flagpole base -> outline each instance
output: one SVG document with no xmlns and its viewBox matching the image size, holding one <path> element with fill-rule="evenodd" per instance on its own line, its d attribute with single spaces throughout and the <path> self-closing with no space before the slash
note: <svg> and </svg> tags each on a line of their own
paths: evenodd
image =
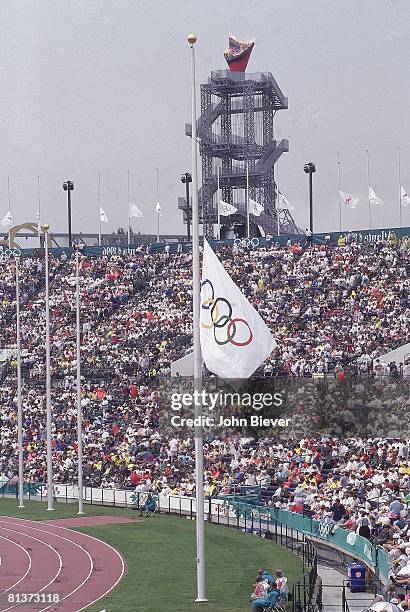
<svg viewBox="0 0 410 612">
<path fill-rule="evenodd" d="M 204 603 L 208 602 L 208 599 L 204 598 L 197 598 L 196 600 L 195 598 L 195 603 Z"/>
</svg>

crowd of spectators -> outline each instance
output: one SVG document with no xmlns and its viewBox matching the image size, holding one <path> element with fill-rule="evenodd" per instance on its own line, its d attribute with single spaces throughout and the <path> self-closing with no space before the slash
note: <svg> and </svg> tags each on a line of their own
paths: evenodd
<svg viewBox="0 0 410 612">
<path fill-rule="evenodd" d="M 406 506 L 410 498 L 410 435 L 407 431 L 409 363 L 383 364 L 383 354 L 408 342 L 410 326 L 409 269 L 410 240 L 392 240 L 368 244 L 348 243 L 342 246 L 318 245 L 305 247 L 292 243 L 251 250 L 236 246 L 223 246 L 218 250 L 224 266 L 272 330 L 279 345 L 258 373 L 292 382 L 297 419 L 287 437 L 264 434 L 257 439 L 233 433 L 218 437 L 206 436 L 204 447 L 206 496 L 230 494 L 237 485 L 260 485 L 264 504 L 307 514 L 377 540 L 390 552 L 399 583 L 401 572 L 410 562 L 410 532 Z M 107 488 L 124 488 L 176 495 L 194 495 L 194 438 L 164 435 L 160 425 L 160 383 L 170 375 L 171 363 L 192 349 L 192 318 L 191 253 L 153 253 L 141 248 L 134 255 L 83 257 L 81 265 L 81 350 L 85 485 Z M 77 480 L 76 434 L 75 259 L 64 254 L 50 257 L 51 350 L 54 482 L 73 483 Z M 43 482 L 46 476 L 45 353 L 44 263 L 41 257 L 24 258 L 21 265 L 21 335 L 23 378 L 24 475 L 27 482 Z M 1 349 L 11 351 L 0 388 L 0 478 L 3 483 L 16 476 L 17 453 L 16 422 L 15 300 L 14 263 L 0 263 L 0 310 Z M 317 384 L 337 386 L 314 401 L 314 410 L 303 410 L 304 399 L 317 392 Z M 358 396 L 346 396 L 346 382 L 353 377 L 360 381 Z M 367 383 L 375 386 L 363 409 Z"/>
<path fill-rule="evenodd" d="M 274 577 L 266 570 L 260 568 L 255 582 L 251 596 L 251 600 L 252 604 L 251 608 L 257 612 L 262 612 L 267 609 L 278 610 L 286 609 L 289 597 L 289 589 L 287 583 L 287 578 L 281 570 L 277 570 Z"/>
</svg>

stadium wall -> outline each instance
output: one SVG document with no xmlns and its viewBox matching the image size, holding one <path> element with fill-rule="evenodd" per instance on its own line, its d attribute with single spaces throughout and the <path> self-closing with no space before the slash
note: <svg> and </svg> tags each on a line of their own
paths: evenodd
<svg viewBox="0 0 410 612">
<path fill-rule="evenodd" d="M 245 247 L 250 247 L 254 248 L 263 247 L 270 243 L 284 245 L 290 240 L 303 246 L 310 242 L 317 244 L 328 244 L 337 245 L 341 239 L 347 239 L 348 232 L 330 232 L 328 233 L 315 233 L 311 238 L 297 234 L 290 234 L 249 239 L 210 240 L 212 247 L 217 250 L 218 245 L 231 244 L 235 243 Z M 373 244 L 380 240 L 386 240 L 393 237 L 400 239 L 410 236 L 410 227 L 397 228 L 368 229 L 349 231 L 350 239 L 363 244 Z M 139 252 L 134 244 L 127 246 L 98 246 L 92 247 L 84 246 L 83 253 L 92 256 L 107 256 L 120 255 L 137 256 Z M 154 243 L 149 245 L 149 253 L 162 252 L 168 245 L 171 253 L 176 253 L 178 248 L 178 242 L 173 241 L 172 243 Z M 59 257 L 62 253 L 71 254 L 74 250 L 67 247 L 49 248 L 49 252 Z M 20 249 L 22 256 L 36 256 L 43 252 L 42 248 Z M 0 261 L 10 255 L 11 251 L 0 246 Z M 185 252 L 191 251 L 191 243 L 181 241 L 180 248 Z M 17 249 L 12 249 L 13 254 Z"/>
</svg>

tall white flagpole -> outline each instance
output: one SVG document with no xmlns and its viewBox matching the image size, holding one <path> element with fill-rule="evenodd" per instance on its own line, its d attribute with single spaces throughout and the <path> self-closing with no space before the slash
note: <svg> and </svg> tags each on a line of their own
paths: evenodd
<svg viewBox="0 0 410 612">
<path fill-rule="evenodd" d="M 159 169 L 160 168 L 156 167 L 156 184 L 157 200 L 157 204 L 159 204 Z M 157 210 L 157 243 L 159 243 L 160 233 L 160 212 L 161 211 Z"/>
<path fill-rule="evenodd" d="M 10 178 L 8 175 L 8 206 L 10 214 L 11 214 L 11 203 L 10 184 Z M 9 224 L 8 235 L 8 244 L 10 250 L 11 248 L 11 224 Z"/>
<path fill-rule="evenodd" d="M 20 320 L 20 298 L 19 275 L 19 256 L 15 256 L 15 263 L 16 285 L 16 323 L 17 345 L 17 391 L 18 413 L 18 480 L 19 502 L 19 508 L 24 508 L 24 476 L 23 453 L 23 426 L 22 403 L 22 392 L 21 369 L 21 343 Z"/>
<path fill-rule="evenodd" d="M 246 204 L 247 224 L 247 238 L 251 237 L 250 236 L 250 230 L 249 209 L 249 163 L 247 160 L 246 173 Z"/>
<path fill-rule="evenodd" d="M 338 167 L 338 187 L 339 195 L 340 197 L 341 184 L 341 169 L 340 154 L 338 151 L 338 163 L 337 161 Z M 342 211 L 341 198 L 339 197 L 338 199 L 339 203 L 339 232 L 343 231 L 342 230 Z"/>
<path fill-rule="evenodd" d="M 398 146 L 398 172 L 399 192 L 399 201 L 400 221 L 400 227 L 403 227 L 402 212 L 402 204 L 401 183 L 401 165 L 400 150 L 400 146 Z"/>
<path fill-rule="evenodd" d="M 275 181 L 276 197 L 275 203 L 276 207 L 277 223 L 277 236 L 280 236 L 280 227 L 279 208 L 280 192 L 279 188 L 278 169 L 276 166 L 274 180 Z M 278 164 L 275 165 L 278 166 Z"/>
<path fill-rule="evenodd" d="M 49 300 L 49 263 L 48 240 L 48 232 L 49 228 L 48 224 L 43 224 L 44 235 L 45 257 L 45 325 L 46 347 L 46 436 L 47 458 L 47 510 L 51 511 L 54 510 L 53 479 L 52 456 L 52 423 L 51 400 L 51 382 L 50 359 L 50 323 Z"/>
<path fill-rule="evenodd" d="M 37 179 L 37 194 L 38 198 L 37 217 L 37 226 L 39 242 L 39 246 L 41 249 L 41 206 L 40 185 L 40 176 L 38 176 Z"/>
<path fill-rule="evenodd" d="M 80 349 L 81 345 L 80 316 L 80 258 L 82 245 L 76 245 L 76 362 L 76 388 L 77 410 L 77 442 L 78 472 L 78 515 L 84 514 L 83 503 L 83 443 L 82 420 L 81 391 L 81 353 Z"/>
<path fill-rule="evenodd" d="M 220 241 L 221 237 L 221 233 L 220 212 L 220 169 L 218 164 L 217 169 L 217 213 L 218 233 L 218 238 Z"/>
<path fill-rule="evenodd" d="M 128 244 L 129 246 L 131 241 L 130 239 L 131 231 L 131 227 L 130 206 L 130 171 L 128 168 L 127 173 L 127 193 L 128 205 L 127 203 L 128 209 Z"/>
<path fill-rule="evenodd" d="M 367 163 L 367 174 L 368 194 L 368 203 L 369 215 L 369 219 L 370 231 L 372 228 L 372 217 L 371 213 L 370 192 L 370 172 L 369 157 L 369 153 L 368 149 L 366 149 Z"/>
<path fill-rule="evenodd" d="M 99 170 L 98 175 L 98 194 L 99 214 L 99 228 L 98 245 L 101 246 L 101 173 Z"/>
<path fill-rule="evenodd" d="M 199 250 L 199 226 L 198 193 L 197 148 L 196 86 L 195 59 L 194 45 L 197 39 L 195 34 L 190 34 L 187 39 L 191 47 L 192 110 L 192 222 L 193 283 L 193 332 L 194 354 L 194 391 L 200 391 L 202 386 L 202 372 L 200 338 L 200 273 Z M 196 602 L 207 602 L 205 592 L 205 559 L 204 536 L 204 485 L 203 462 L 203 433 L 201 427 L 195 427 L 195 471 L 196 493 L 196 532 L 197 554 L 197 595 Z M 195 416 L 200 416 L 202 412 L 202 406 L 195 405 Z"/>
</svg>

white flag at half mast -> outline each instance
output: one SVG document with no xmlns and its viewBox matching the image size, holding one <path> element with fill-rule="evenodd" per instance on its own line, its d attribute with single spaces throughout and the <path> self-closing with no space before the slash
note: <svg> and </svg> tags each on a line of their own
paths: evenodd
<svg viewBox="0 0 410 612">
<path fill-rule="evenodd" d="M 345 205 L 353 209 L 355 209 L 359 201 L 359 199 L 350 195 L 345 192 L 339 190 L 339 194 L 341 198 Z"/>
<path fill-rule="evenodd" d="M 131 202 L 129 202 L 129 217 L 143 218 L 143 214 L 142 212 L 137 205 Z"/>
<path fill-rule="evenodd" d="M 410 205 L 410 197 L 403 186 L 402 185 L 400 190 L 401 198 L 401 202 L 403 207 Z"/>
<path fill-rule="evenodd" d="M 12 218 L 10 210 L 9 210 L 4 217 L 1 222 L 1 225 L 5 227 L 10 227 L 12 224 Z"/>
<path fill-rule="evenodd" d="M 249 199 L 249 213 L 254 215 L 255 216 L 260 216 L 263 211 L 264 213 L 264 206 L 256 201 L 250 198 Z"/>
<path fill-rule="evenodd" d="M 289 202 L 287 198 L 280 191 L 279 190 L 277 194 L 278 196 L 278 201 L 279 209 L 286 210 L 295 210 L 295 206 Z"/>
<path fill-rule="evenodd" d="M 238 209 L 234 206 L 220 199 L 219 204 L 219 214 L 222 216 L 228 216 L 235 213 Z"/>
<path fill-rule="evenodd" d="M 204 240 L 201 291 L 200 318 L 200 332 L 201 350 L 207 369 L 218 376 L 225 379 L 242 378 L 247 380 L 276 347 L 276 342 L 267 326 L 259 314 L 243 294 L 231 278 L 206 240 Z"/>
<path fill-rule="evenodd" d="M 108 223 L 108 219 L 107 215 L 100 205 L 100 221 L 106 223 Z"/>
<path fill-rule="evenodd" d="M 369 188 L 369 203 L 372 205 L 382 205 L 385 203 L 384 202 L 381 198 L 377 196 L 374 190 L 370 187 Z"/>
</svg>

